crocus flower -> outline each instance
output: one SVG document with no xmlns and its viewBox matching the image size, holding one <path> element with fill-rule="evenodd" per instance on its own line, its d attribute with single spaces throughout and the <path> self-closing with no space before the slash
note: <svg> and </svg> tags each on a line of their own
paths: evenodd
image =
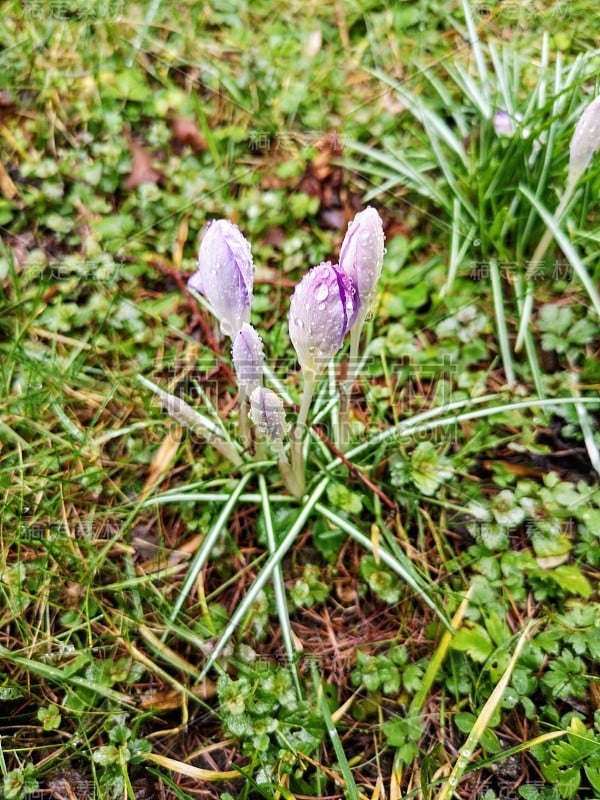
<svg viewBox="0 0 600 800">
<path fill-rule="evenodd" d="M 517 113 L 509 115 L 504 109 L 497 110 L 492 118 L 492 122 L 495 132 L 498 136 L 513 137 L 517 131 L 522 139 L 528 139 L 531 133 L 530 128 L 522 126 L 523 118 L 521 114 Z M 534 150 L 537 154 L 541 146 L 539 140 L 535 139 L 533 145 Z"/>
<path fill-rule="evenodd" d="M 340 256 L 340 268 L 352 279 L 358 295 L 359 311 L 358 316 L 360 325 L 374 304 L 376 293 L 377 283 L 381 273 L 384 254 L 384 237 L 382 220 L 377 211 L 371 207 L 367 207 L 351 221 L 341 247 Z"/>
<path fill-rule="evenodd" d="M 570 155 L 567 185 L 574 185 L 586 170 L 594 154 L 600 145 L 600 94 L 584 110 L 576 125 L 570 144 Z"/>
<path fill-rule="evenodd" d="M 245 322 L 249 322 L 253 288 L 253 266 L 250 245 L 236 225 L 223 219 L 209 223 L 201 242 L 198 255 L 197 271 L 187 283 L 190 288 L 205 295 L 211 304 L 214 314 L 219 320 L 222 333 L 233 338 Z"/>
<path fill-rule="evenodd" d="M 259 439 L 265 440 L 270 444 L 281 460 L 285 460 L 284 449 L 284 441 L 288 428 L 285 417 L 285 412 L 282 400 L 276 393 L 269 389 L 257 386 L 253 391 L 250 397 L 250 418 L 255 426 Z"/>
<path fill-rule="evenodd" d="M 495 112 L 492 120 L 494 129 L 497 135 L 501 136 L 512 137 L 515 131 L 515 126 L 513 120 L 505 110 L 499 110 Z"/>
<path fill-rule="evenodd" d="M 314 374 L 318 374 L 341 347 L 346 334 L 355 321 L 358 310 L 358 301 L 356 289 L 350 277 L 337 265 L 333 265 L 329 262 L 324 262 L 309 271 L 297 285 L 291 299 L 289 319 L 290 337 L 297 354 L 302 371 Z"/>
<path fill-rule="evenodd" d="M 239 391 L 242 396 L 249 397 L 255 388 L 261 386 L 264 361 L 264 354 L 262 340 L 254 328 L 245 321 L 233 339 L 232 358 L 237 377 Z"/>
</svg>

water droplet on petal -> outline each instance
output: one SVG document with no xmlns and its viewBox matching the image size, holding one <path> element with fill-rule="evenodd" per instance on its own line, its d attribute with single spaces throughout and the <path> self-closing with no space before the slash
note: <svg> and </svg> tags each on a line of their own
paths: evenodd
<svg viewBox="0 0 600 800">
<path fill-rule="evenodd" d="M 316 290 L 315 296 L 318 302 L 321 302 L 326 300 L 329 294 L 329 290 L 326 284 L 322 283 Z"/>
</svg>

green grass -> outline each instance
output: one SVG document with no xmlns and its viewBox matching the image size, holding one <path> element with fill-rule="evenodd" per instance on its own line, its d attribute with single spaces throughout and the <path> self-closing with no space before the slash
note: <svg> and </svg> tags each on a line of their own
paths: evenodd
<svg viewBox="0 0 600 800">
<path fill-rule="evenodd" d="M 573 124 L 600 84 L 589 0 L 521 4 L 432 2 L 307 4 L 179 3 L 63 2 L 7 3 L 0 24 L 0 410 L 0 797 L 189 798 L 369 797 L 594 798 L 600 790 L 600 725 L 597 703 L 600 543 L 598 258 L 598 154 L 560 215 Z M 235 220 L 251 243 L 257 270 L 252 320 L 265 342 L 267 385 L 282 397 L 291 424 L 303 389 L 287 333 L 288 298 L 307 268 L 338 253 L 348 218 L 369 201 L 385 219 L 387 249 L 376 309 L 365 328 L 363 362 L 352 394 L 351 441 L 342 456 L 333 446 L 338 385 L 347 349 L 317 385 L 305 447 L 307 494 L 300 503 L 289 494 L 270 455 L 257 462 L 240 444 L 230 350 L 206 309 L 185 290 L 203 227 L 214 216 Z M 490 118 L 498 107 L 523 116 L 514 137 L 497 137 Z M 536 281 L 529 266 L 541 240 L 545 248 L 544 274 Z M 188 138 L 175 137 L 181 118 L 188 122 Z M 142 164 L 152 180 L 137 185 Z M 332 130 L 343 150 L 331 152 Z M 217 448 L 201 432 L 211 428 Z"/>
</svg>

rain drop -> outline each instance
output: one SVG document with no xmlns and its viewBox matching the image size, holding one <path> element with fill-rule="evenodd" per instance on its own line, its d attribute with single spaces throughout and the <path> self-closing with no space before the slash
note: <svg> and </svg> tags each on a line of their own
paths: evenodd
<svg viewBox="0 0 600 800">
<path fill-rule="evenodd" d="M 316 290 L 315 296 L 318 302 L 322 302 L 326 300 L 329 294 L 329 290 L 326 284 L 322 283 Z"/>
</svg>

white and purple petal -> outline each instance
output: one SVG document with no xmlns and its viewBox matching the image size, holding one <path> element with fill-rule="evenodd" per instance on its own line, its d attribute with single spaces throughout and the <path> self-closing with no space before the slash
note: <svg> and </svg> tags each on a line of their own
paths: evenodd
<svg viewBox="0 0 600 800">
<path fill-rule="evenodd" d="M 254 389 L 261 386 L 264 363 L 264 353 L 262 340 L 255 329 L 249 324 L 244 322 L 234 338 L 232 348 L 232 357 L 240 393 L 249 398 Z"/>
<path fill-rule="evenodd" d="M 349 276 L 337 265 L 333 265 L 329 262 L 324 262 L 309 271 L 297 285 L 291 299 L 289 319 L 290 338 L 295 349 L 302 369 L 318 373 L 341 347 L 346 334 L 355 321 L 358 311 L 358 299 L 355 285 Z"/>
<path fill-rule="evenodd" d="M 253 266 L 250 245 L 237 226 L 226 219 L 209 222 L 200 245 L 197 264 L 198 270 L 187 283 L 190 288 L 205 295 L 211 304 L 214 313 L 220 323 L 222 333 L 233 338 L 245 322 L 249 322 L 253 290 Z"/>
<path fill-rule="evenodd" d="M 383 224 L 380 216 L 374 208 L 368 206 L 350 222 L 340 250 L 340 268 L 350 276 L 356 288 L 359 303 L 363 318 L 371 308 L 375 300 L 377 285 L 382 269 L 384 254 L 384 239 Z"/>
</svg>

